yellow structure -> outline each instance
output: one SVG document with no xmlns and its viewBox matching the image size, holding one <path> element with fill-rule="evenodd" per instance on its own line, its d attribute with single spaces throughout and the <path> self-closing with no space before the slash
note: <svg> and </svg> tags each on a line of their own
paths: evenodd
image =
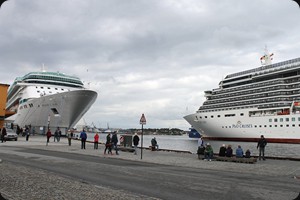
<svg viewBox="0 0 300 200">
<path fill-rule="evenodd" d="M 0 128 L 2 128 L 4 124 L 5 115 L 6 111 L 5 109 L 7 100 L 7 90 L 9 86 L 10 85 L 5 84 L 1 84 L 0 82 Z"/>
</svg>

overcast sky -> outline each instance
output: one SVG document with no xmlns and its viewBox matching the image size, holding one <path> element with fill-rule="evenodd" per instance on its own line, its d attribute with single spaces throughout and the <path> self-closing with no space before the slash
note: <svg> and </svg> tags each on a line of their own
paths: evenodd
<svg viewBox="0 0 300 200">
<path fill-rule="evenodd" d="M 9 0 L 0 7 L 0 57 L 1 83 L 11 84 L 16 77 L 35 71 L 40 71 L 44 63 L 48 71 L 58 71 L 79 77 L 91 88 L 98 92 L 98 97 L 95 103 L 84 117 L 89 126 L 92 122 L 98 127 L 105 128 L 108 123 L 110 127 L 127 128 L 140 128 L 139 120 L 143 112 L 148 122 L 144 128 L 180 128 L 186 130 L 191 126 L 182 118 L 188 114 L 194 113 L 204 101 L 204 91 L 217 88 L 220 80 L 228 74 L 261 66 L 260 59 L 267 44 L 270 53 L 274 53 L 274 63 L 300 57 L 300 7 L 291 0 L 255 0 L 249 1 L 233 0 L 52 0 Z"/>
</svg>

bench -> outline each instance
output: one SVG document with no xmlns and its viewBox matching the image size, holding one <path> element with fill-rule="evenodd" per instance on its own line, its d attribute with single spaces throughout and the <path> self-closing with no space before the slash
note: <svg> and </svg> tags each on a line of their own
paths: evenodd
<svg viewBox="0 0 300 200">
<path fill-rule="evenodd" d="M 230 157 L 218 157 L 220 156 L 216 157 L 216 161 L 232 162 L 243 163 L 249 163 L 253 164 L 257 162 L 257 158 L 252 157 L 248 158 L 242 157 L 244 158 Z"/>
<path fill-rule="evenodd" d="M 149 146 L 149 150 L 153 151 L 157 151 L 156 150 L 155 146 Z"/>
</svg>

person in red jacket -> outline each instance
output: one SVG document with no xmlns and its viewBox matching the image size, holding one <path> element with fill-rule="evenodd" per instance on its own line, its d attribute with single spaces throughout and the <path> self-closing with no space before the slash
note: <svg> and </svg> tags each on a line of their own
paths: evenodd
<svg viewBox="0 0 300 200">
<path fill-rule="evenodd" d="M 94 137 L 94 149 L 98 149 L 99 136 L 97 132 Z"/>
</svg>

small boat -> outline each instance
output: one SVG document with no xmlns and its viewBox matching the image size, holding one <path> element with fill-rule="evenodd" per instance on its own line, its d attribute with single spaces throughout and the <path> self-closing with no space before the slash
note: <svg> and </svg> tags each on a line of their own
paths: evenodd
<svg viewBox="0 0 300 200">
<path fill-rule="evenodd" d="M 200 138 L 201 135 L 200 134 L 195 128 L 191 127 L 189 133 L 189 138 Z"/>
</svg>

